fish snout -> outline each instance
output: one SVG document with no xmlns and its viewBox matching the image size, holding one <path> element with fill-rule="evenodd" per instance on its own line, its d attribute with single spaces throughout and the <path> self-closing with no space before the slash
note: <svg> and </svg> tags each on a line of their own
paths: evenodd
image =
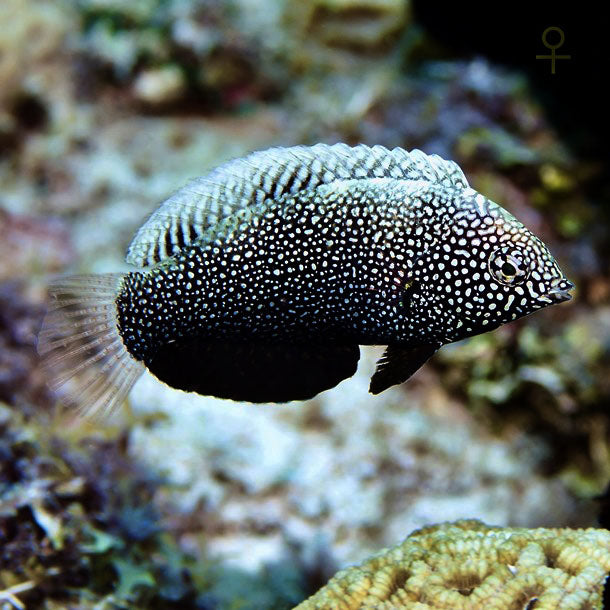
<svg viewBox="0 0 610 610">
<path fill-rule="evenodd" d="M 573 289 L 574 289 L 575 285 L 566 278 L 562 278 L 553 282 L 552 288 L 545 296 L 557 303 L 566 301 L 570 300 L 573 296 L 568 292 Z"/>
</svg>

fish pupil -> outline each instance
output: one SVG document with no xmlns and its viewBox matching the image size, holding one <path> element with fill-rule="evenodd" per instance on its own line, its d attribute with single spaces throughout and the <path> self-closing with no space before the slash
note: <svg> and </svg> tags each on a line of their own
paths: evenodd
<svg viewBox="0 0 610 610">
<path fill-rule="evenodd" d="M 516 275 L 517 271 L 517 270 L 514 266 L 514 265 L 508 262 L 504 262 L 501 268 L 502 273 L 507 276 L 512 276 Z"/>
</svg>

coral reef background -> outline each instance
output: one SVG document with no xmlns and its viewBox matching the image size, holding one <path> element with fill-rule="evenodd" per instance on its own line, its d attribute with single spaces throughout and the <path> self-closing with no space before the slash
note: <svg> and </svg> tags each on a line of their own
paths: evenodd
<svg viewBox="0 0 610 610">
<path fill-rule="evenodd" d="M 394 0 L 136 0 L 3 0 L 0 4 L 0 544 L 0 603 L 20 608 L 291 608 L 316 591 L 335 571 L 400 541 L 414 529 L 449 519 L 476 518 L 501 527 L 608 526 L 608 503 L 603 494 L 610 478 L 610 274 L 609 173 L 602 162 L 608 123 L 594 77 L 609 71 L 594 48 L 596 20 L 575 15 L 514 10 L 484 28 L 465 9 L 432 16 L 425 3 Z M 55 408 L 35 351 L 35 336 L 45 309 L 47 277 L 58 273 L 126 270 L 123 255 L 133 232 L 164 197 L 193 177 L 230 158 L 262 147 L 322 141 L 414 147 L 458 161 L 476 189 L 505 206 L 545 241 L 578 288 L 573 301 L 440 351 L 409 383 L 373 398 L 366 389 L 378 349 L 365 349 L 358 375 L 305 404 L 254 406 L 176 393 L 148 376 L 137 384 L 125 409 L 111 421 L 79 421 Z M 534 56 L 546 52 L 540 34 L 551 24 L 564 28 L 566 61 L 557 61 L 556 74 Z"/>
</svg>

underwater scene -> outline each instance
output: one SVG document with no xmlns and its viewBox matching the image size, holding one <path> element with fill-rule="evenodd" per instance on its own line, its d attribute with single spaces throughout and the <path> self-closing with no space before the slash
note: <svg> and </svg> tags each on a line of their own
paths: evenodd
<svg viewBox="0 0 610 610">
<path fill-rule="evenodd" d="M 553 3 L 499 5 L 389 0 L 0 0 L 0 610 L 290 610 L 422 609 L 594 610 L 610 598 L 610 359 L 610 228 L 607 101 L 599 87 L 609 68 L 604 23 L 591 2 L 567 9 Z"/>
</svg>

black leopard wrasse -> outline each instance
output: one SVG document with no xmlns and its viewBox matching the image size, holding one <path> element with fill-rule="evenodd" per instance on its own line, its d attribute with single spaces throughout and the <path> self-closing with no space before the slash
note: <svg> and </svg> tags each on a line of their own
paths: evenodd
<svg viewBox="0 0 610 610">
<path fill-rule="evenodd" d="M 360 345 L 377 344 L 388 346 L 371 380 L 370 391 L 375 394 L 406 380 L 443 344 L 481 333 L 568 298 L 571 285 L 544 244 L 507 211 L 471 188 L 459 167 L 453 162 L 415 150 L 410 152 L 397 148 L 319 144 L 312 147 L 274 148 L 226 163 L 202 178 L 195 179 L 164 202 L 139 230 L 129 248 L 126 261 L 141 268 L 131 273 L 69 277 L 51 285 L 54 306 L 45 319 L 38 346 L 54 376 L 54 388 L 63 388 L 64 398 L 91 412 L 107 410 L 124 398 L 144 368 L 174 388 L 222 398 L 255 402 L 282 402 L 310 398 L 355 373 Z"/>
</svg>

